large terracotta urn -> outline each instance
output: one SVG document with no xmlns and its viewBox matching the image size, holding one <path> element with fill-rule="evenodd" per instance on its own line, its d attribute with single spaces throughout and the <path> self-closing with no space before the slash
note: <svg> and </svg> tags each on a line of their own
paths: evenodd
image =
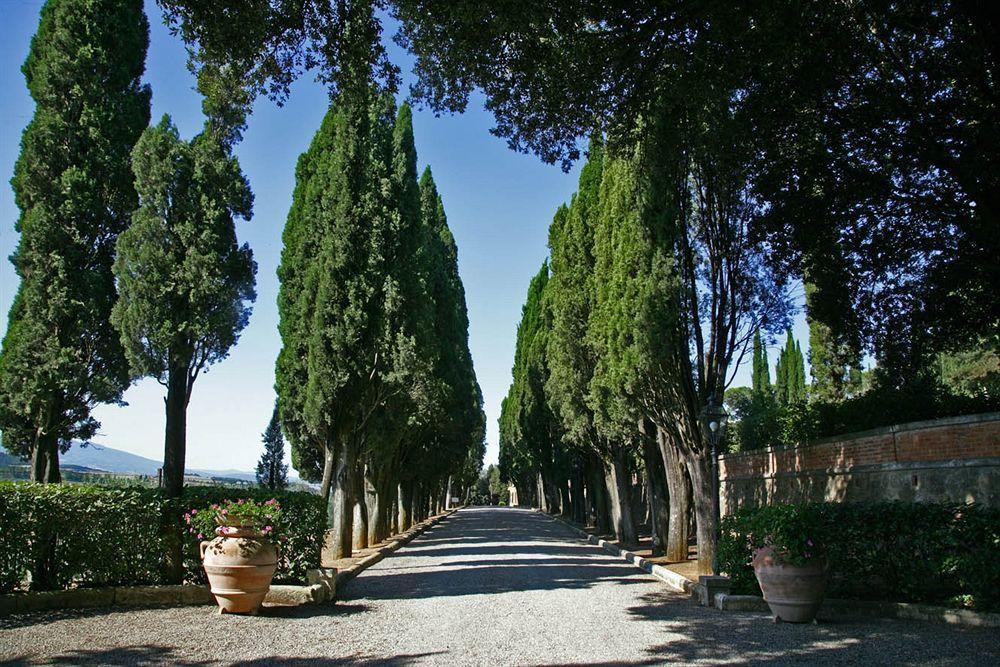
<svg viewBox="0 0 1000 667">
<path fill-rule="evenodd" d="M 208 578 L 211 590 L 219 606 L 219 613 L 244 613 L 257 614 L 266 596 L 277 565 L 277 555 L 275 547 L 255 528 L 240 526 L 232 527 L 222 526 L 217 529 L 217 538 L 201 542 L 201 552 L 204 568 Z"/>
<path fill-rule="evenodd" d="M 772 547 L 766 546 L 755 551 L 753 561 L 754 570 L 765 600 L 768 604 L 775 621 L 782 621 L 796 623 L 806 623 L 814 620 L 824 597 L 827 581 L 828 565 L 825 558 L 815 558 L 801 566 L 783 562 Z"/>
</svg>

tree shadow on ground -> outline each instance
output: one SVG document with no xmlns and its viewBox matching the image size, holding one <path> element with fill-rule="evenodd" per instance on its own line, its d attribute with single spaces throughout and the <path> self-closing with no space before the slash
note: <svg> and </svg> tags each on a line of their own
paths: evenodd
<svg viewBox="0 0 1000 667">
<path fill-rule="evenodd" d="M 548 564 L 543 560 L 497 560 L 487 566 L 463 567 L 448 567 L 436 570 L 413 572 L 380 570 L 372 576 L 359 577 L 346 584 L 343 593 L 344 599 L 384 600 L 495 594 L 515 591 L 577 589 L 612 583 L 622 585 L 649 585 L 649 578 L 633 567 L 608 561 L 596 561 L 591 564 Z M 462 561 L 448 565 L 462 566 Z"/>
<path fill-rule="evenodd" d="M 372 667 L 379 665 L 398 667 L 415 664 L 424 658 L 445 653 L 445 651 L 387 656 L 365 655 L 360 654 L 339 658 L 307 658 L 272 656 L 247 660 L 190 660 L 173 648 L 148 644 L 136 646 L 105 649 L 79 649 L 40 659 L 24 656 L 0 661 L 0 665 L 15 667 L 31 665 L 102 665 L 142 667 L 157 665 L 177 665 L 187 667 L 206 667 L 212 665 L 230 665 L 244 667 L 264 667 L 270 665 L 293 667 L 315 666 L 322 667 Z"/>
<path fill-rule="evenodd" d="M 6 617 L 0 617 L 0 630 L 5 630 L 33 626 L 47 625 L 63 621 L 69 621 L 106 616 L 120 615 L 123 623 L 127 622 L 130 615 L 136 612 L 195 607 L 206 615 L 217 614 L 217 606 L 207 605 L 147 605 L 100 607 L 27 612 Z M 363 604 L 328 603 L 294 606 L 266 606 L 260 611 L 261 616 L 293 619 L 298 618 L 308 618 L 319 615 L 349 615 L 368 611 L 371 606 Z"/>
<path fill-rule="evenodd" d="M 627 609 L 635 620 L 659 622 L 670 639 L 662 644 L 647 647 L 646 651 L 653 663 L 753 664 L 757 665 L 818 664 L 894 664 L 978 665 L 1000 664 L 1000 643 L 995 640 L 995 629 L 945 626 L 923 622 L 877 619 L 800 624 L 774 623 L 768 614 L 723 612 L 698 606 L 680 593 L 658 592 L 641 596 L 643 604 Z M 642 661 L 627 664 L 650 664 Z"/>
</svg>

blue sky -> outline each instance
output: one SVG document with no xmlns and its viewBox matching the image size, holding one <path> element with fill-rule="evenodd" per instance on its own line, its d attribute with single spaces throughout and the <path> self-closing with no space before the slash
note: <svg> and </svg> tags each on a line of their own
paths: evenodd
<svg viewBox="0 0 1000 667">
<path fill-rule="evenodd" d="M 470 347 L 485 399 L 488 424 L 487 462 L 496 462 L 498 409 L 509 384 L 516 328 L 528 282 L 546 256 L 547 227 L 557 207 L 575 191 L 579 165 L 568 174 L 531 156 L 514 153 L 488 132 L 494 121 L 477 98 L 464 115 L 435 117 L 428 111 L 414 110 L 414 129 L 420 169 L 430 164 L 459 248 L 460 272 L 465 285 L 470 317 Z M 236 228 L 241 241 L 249 242 L 258 264 L 257 297 L 252 320 L 229 357 L 198 378 L 189 407 L 187 463 L 192 468 L 252 470 L 261 452 L 260 436 L 270 416 L 274 398 L 273 373 L 280 342 L 277 331 L 277 267 L 281 246 L 281 234 L 294 186 L 294 168 L 298 155 L 306 149 L 328 106 L 325 88 L 307 76 L 295 83 L 289 101 L 281 108 L 264 99 L 257 102 L 237 154 L 255 194 L 255 216 Z M 42 0 L 0 0 L 5 39 L 0 41 L 0 178 L 0 333 L 6 330 L 6 316 L 16 288 L 16 276 L 7 259 L 18 241 L 13 227 L 18 215 L 9 182 L 19 150 L 20 137 L 34 110 L 20 70 L 36 27 Z M 146 2 L 152 31 L 145 80 L 153 87 L 152 122 L 168 112 L 187 139 L 201 128 L 200 101 L 185 65 L 186 54 L 180 41 L 167 33 L 155 3 Z M 124 394 L 128 407 L 100 406 L 94 413 L 103 426 L 94 441 L 155 459 L 163 458 L 163 387 L 151 380 L 143 380 Z M 393 44 L 390 53 L 408 81 L 410 58 Z M 795 335 L 804 336 L 800 317 Z"/>
</svg>

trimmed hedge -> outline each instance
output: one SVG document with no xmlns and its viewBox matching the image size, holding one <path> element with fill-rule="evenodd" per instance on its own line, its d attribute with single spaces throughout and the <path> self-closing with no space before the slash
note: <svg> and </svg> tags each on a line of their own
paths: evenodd
<svg viewBox="0 0 1000 667">
<path fill-rule="evenodd" d="M 184 511 L 228 499 L 253 498 L 259 501 L 277 497 L 283 508 L 282 534 L 287 537 L 280 545 L 276 582 L 304 583 L 307 569 L 318 567 L 326 524 L 324 504 L 319 496 L 301 492 L 272 492 L 261 489 L 214 487 L 189 487 L 182 498 L 169 500 L 158 490 L 140 487 L 118 488 L 78 485 L 48 485 L 19 482 L 0 482 L 0 592 L 19 590 L 30 575 L 32 590 L 44 590 L 115 585 L 140 585 L 165 583 L 165 555 L 170 544 L 180 539 L 184 547 L 185 582 L 204 582 L 204 574 L 200 565 L 197 540 L 187 533 L 180 520 Z"/>
<path fill-rule="evenodd" d="M 1000 611 L 1000 511 L 973 505 L 949 505 L 922 503 L 885 502 L 881 503 L 823 503 L 745 508 L 723 519 L 719 553 L 720 569 L 733 579 L 733 593 L 761 594 L 751 564 L 753 551 L 767 542 L 770 535 L 799 535 L 810 540 L 825 552 L 830 564 L 829 597 L 930 603 L 970 607 L 980 611 Z"/>
</svg>

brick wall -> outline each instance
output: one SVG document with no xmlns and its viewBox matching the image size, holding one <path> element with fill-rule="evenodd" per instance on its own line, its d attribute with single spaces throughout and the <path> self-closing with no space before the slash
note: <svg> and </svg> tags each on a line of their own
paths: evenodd
<svg viewBox="0 0 1000 667">
<path fill-rule="evenodd" d="M 1000 507 L 1000 413 L 985 414 L 906 424 L 832 438 L 793 448 L 777 449 L 720 457 L 724 513 L 745 505 L 789 502 L 822 501 L 900 500 L 974 502 Z"/>
</svg>

